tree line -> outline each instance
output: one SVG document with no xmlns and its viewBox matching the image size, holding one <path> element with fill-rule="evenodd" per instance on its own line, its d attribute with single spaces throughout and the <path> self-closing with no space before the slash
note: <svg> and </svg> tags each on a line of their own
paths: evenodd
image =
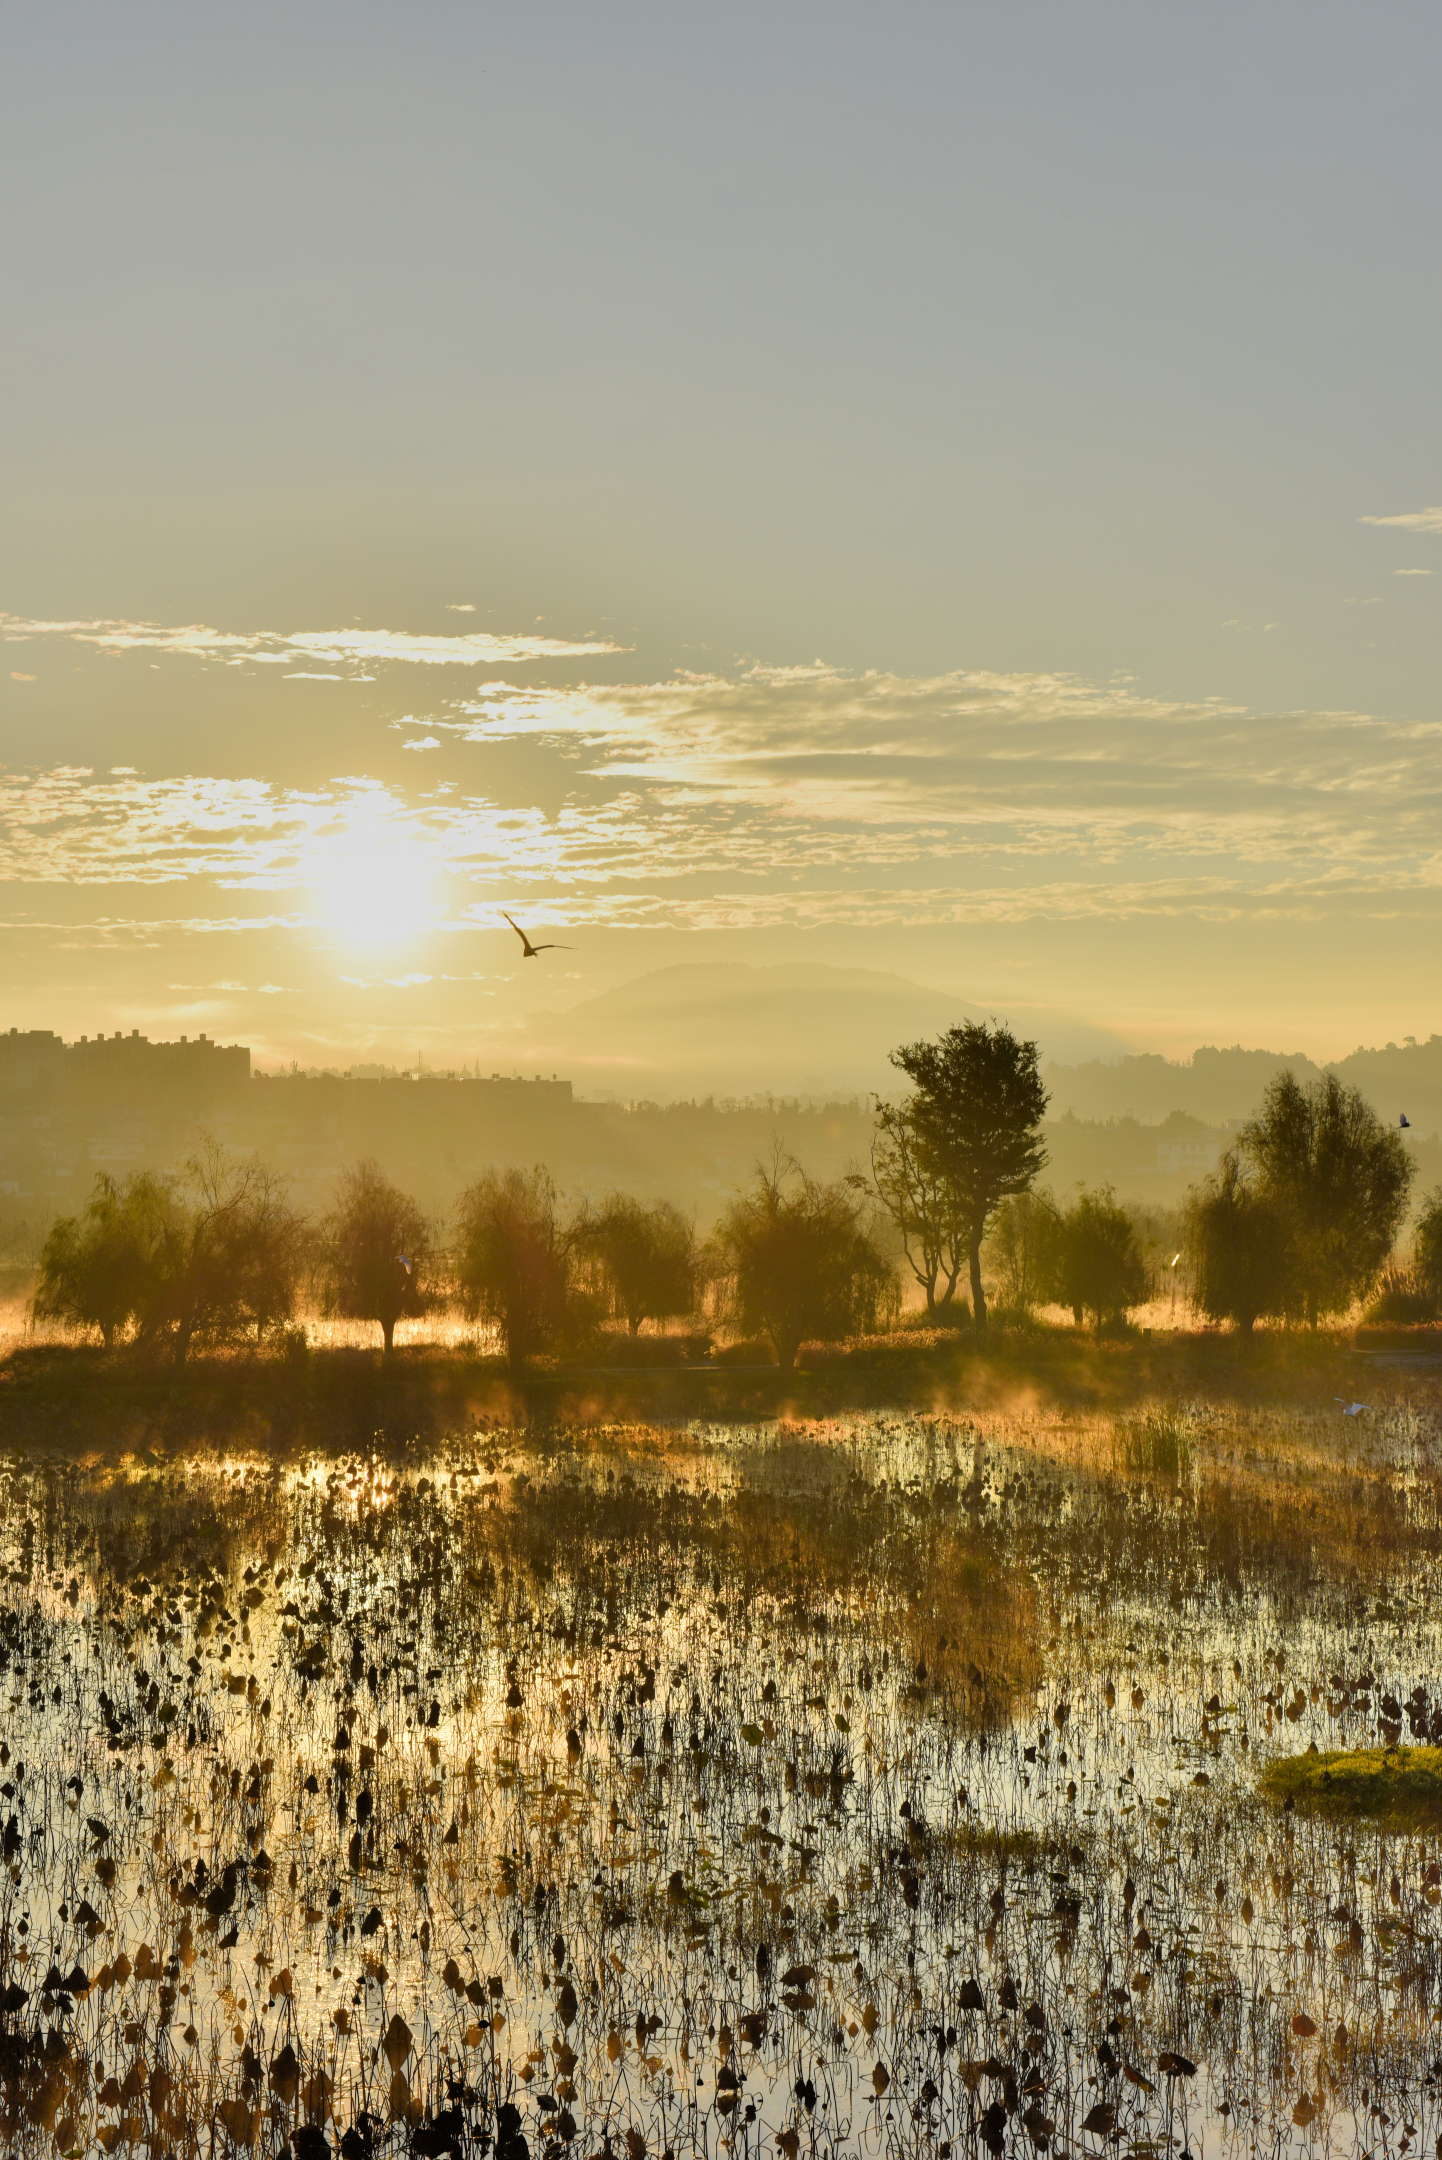
<svg viewBox="0 0 1442 2160">
<path fill-rule="evenodd" d="M 870 1170 L 822 1184 L 784 1155 L 760 1167 L 705 1241 L 676 1207 L 620 1193 L 565 1209 L 546 1169 L 490 1171 L 467 1187 L 442 1225 L 368 1161 L 345 1173 L 330 1213 L 307 1221 L 266 1166 L 207 1147 L 178 1178 L 99 1176 L 83 1213 L 55 1223 L 40 1258 L 34 1316 L 99 1331 L 104 1343 L 166 1344 L 180 1362 L 194 1345 L 283 1337 L 303 1308 L 376 1325 L 389 1352 L 398 1321 L 447 1309 L 490 1323 L 513 1366 L 546 1351 L 575 1351 L 605 1327 L 694 1318 L 769 1342 L 779 1363 L 791 1366 L 803 1341 L 839 1339 L 896 1324 L 908 1272 L 932 1321 L 965 1320 L 981 1340 L 990 1326 L 983 1258 L 1012 1313 L 1055 1302 L 1100 1328 L 1146 1300 L 1152 1285 L 1131 1217 L 1110 1191 L 1080 1192 L 1064 1207 L 1037 1184 L 1046 1160 L 1038 1047 L 1002 1026 L 966 1023 L 892 1053 L 911 1090 L 899 1103 L 878 1103 Z M 1192 1298 L 1205 1314 L 1249 1330 L 1262 1316 L 1309 1322 L 1348 1308 L 1382 1276 L 1406 1211 L 1413 1166 L 1402 1142 L 1353 1090 L 1327 1075 L 1308 1087 L 1284 1073 L 1185 1212 Z M 1442 1194 L 1424 1206 L 1409 1294 L 1442 1293 Z"/>
<path fill-rule="evenodd" d="M 637 1335 L 644 1324 L 706 1313 L 710 1322 L 768 1338 L 780 1363 L 790 1367 L 803 1340 L 834 1338 L 892 1323 L 900 1311 L 896 1272 L 877 1235 L 871 1202 L 855 1180 L 819 1185 L 785 1157 L 759 1172 L 706 1241 L 672 1204 L 619 1194 L 565 1211 L 546 1169 L 490 1171 L 462 1192 L 448 1224 L 438 1225 L 373 1162 L 363 1162 L 343 1175 L 333 1210 L 313 1223 L 292 1208 L 276 1176 L 256 1161 L 237 1162 L 210 1148 L 173 1180 L 139 1173 L 122 1185 L 102 1174 L 82 1214 L 56 1222 L 42 1252 L 32 1307 L 35 1318 L 98 1331 L 107 1349 L 121 1341 L 166 1348 L 182 1363 L 193 1346 L 284 1338 L 301 1310 L 375 1324 L 389 1353 L 399 1321 L 448 1310 L 491 1324 L 512 1365 L 544 1352 L 579 1349 L 609 1322 Z"/>
</svg>

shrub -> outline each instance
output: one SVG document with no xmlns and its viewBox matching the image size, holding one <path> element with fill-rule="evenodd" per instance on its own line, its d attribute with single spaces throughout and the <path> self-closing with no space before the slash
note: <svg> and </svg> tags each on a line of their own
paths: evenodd
<svg viewBox="0 0 1442 2160">
<path fill-rule="evenodd" d="M 1171 1409 L 1155 1408 L 1121 1423 L 1114 1432 L 1114 1454 L 1120 1467 L 1133 1474 L 1155 1477 L 1172 1482 L 1184 1481 L 1191 1473 L 1191 1421 L 1185 1414 Z"/>
<path fill-rule="evenodd" d="M 1391 1267 L 1382 1274 L 1364 1314 L 1366 1321 L 1376 1324 L 1411 1325 L 1434 1321 L 1438 1314 L 1438 1298 L 1435 1290 L 1414 1271 Z"/>
</svg>

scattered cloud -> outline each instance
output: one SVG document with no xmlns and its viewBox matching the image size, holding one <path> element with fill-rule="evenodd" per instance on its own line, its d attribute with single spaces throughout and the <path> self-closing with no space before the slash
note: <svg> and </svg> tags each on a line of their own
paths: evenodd
<svg viewBox="0 0 1442 2160">
<path fill-rule="evenodd" d="M 11 670 L 10 679 L 17 682 L 33 682 L 38 679 L 35 674 L 17 670 Z"/>
<path fill-rule="evenodd" d="M 607 641 L 558 639 L 529 635 L 515 636 L 477 632 L 451 636 L 432 636 L 380 629 L 350 629 L 293 632 L 224 632 L 204 625 L 170 626 L 122 621 L 39 621 L 0 615 L 0 641 L 12 643 L 44 639 L 67 640 L 116 657 L 137 650 L 193 657 L 231 666 L 290 663 L 299 658 L 342 664 L 351 675 L 359 667 L 389 664 L 440 666 L 491 666 L 527 661 L 614 654 L 622 649 Z"/>
<path fill-rule="evenodd" d="M 1146 698 L 1125 681 L 1098 685 L 1059 675 L 853 675 L 818 665 L 613 686 L 527 689 L 506 682 L 446 709 L 426 747 L 448 735 L 464 751 L 458 788 L 422 795 L 357 774 L 306 790 L 249 778 L 95 773 L 79 766 L 0 774 L 0 878 L 18 885 L 246 888 L 300 894 L 294 921 L 324 922 L 339 863 L 386 861 L 408 886 L 428 880 L 427 936 L 493 922 L 497 900 L 519 899 L 553 919 L 716 921 L 864 920 L 878 891 L 895 907 L 960 921 L 966 909 L 1045 915 L 1055 894 L 1094 893 L 1088 909 L 1227 907 L 1226 893 L 1442 885 L 1442 724 L 1393 722 L 1350 712 L 1256 714 L 1220 701 L 1178 703 Z M 535 797 L 514 800 L 516 760 L 506 761 L 508 801 L 486 791 L 488 744 L 525 745 Z"/>
<path fill-rule="evenodd" d="M 1396 568 L 1392 574 L 1401 577 L 1430 577 L 1434 574 L 1430 568 L 1413 566 Z"/>
<path fill-rule="evenodd" d="M 1411 512 L 1384 516 L 1364 515 L 1360 521 L 1371 526 L 1400 528 L 1414 531 L 1442 533 L 1442 504 Z"/>
<path fill-rule="evenodd" d="M 446 611 L 470 614 L 476 611 L 473 603 L 448 603 Z"/>
<path fill-rule="evenodd" d="M 424 737 L 408 740 L 401 745 L 402 749 L 409 751 L 427 751 L 441 748 L 441 739 L 431 734 Z"/>
</svg>

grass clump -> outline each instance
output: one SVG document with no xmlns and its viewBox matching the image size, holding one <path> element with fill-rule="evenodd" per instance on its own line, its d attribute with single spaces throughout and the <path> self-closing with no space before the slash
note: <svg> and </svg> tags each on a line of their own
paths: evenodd
<svg viewBox="0 0 1442 2160">
<path fill-rule="evenodd" d="M 1261 1788 L 1269 1798 L 1308 1813 L 1374 1823 L 1385 1830 L 1404 1831 L 1442 1828 L 1442 1749 L 1399 1746 L 1297 1754 L 1272 1761 L 1262 1774 Z"/>
<path fill-rule="evenodd" d="M 1186 1413 L 1167 1407 L 1155 1407 L 1118 1423 L 1114 1440 L 1118 1467 L 1130 1474 L 1158 1478 L 1175 1483 L 1183 1482 L 1190 1476 L 1192 1452 L 1191 1422 Z"/>
</svg>

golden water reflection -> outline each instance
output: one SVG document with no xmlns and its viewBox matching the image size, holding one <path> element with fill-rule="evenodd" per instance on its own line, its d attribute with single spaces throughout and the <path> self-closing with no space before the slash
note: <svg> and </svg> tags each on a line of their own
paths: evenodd
<svg viewBox="0 0 1442 2160">
<path fill-rule="evenodd" d="M 810 1426 L 477 1430 L 422 1458 L 380 1443 L 371 1457 L 6 1460 L 0 1718 L 5 2133 L 16 2150 L 327 2150 L 584 2151 L 1044 2151 L 1429 2143 L 1437 2137 L 1438 1843 L 1284 1815 L 1256 1794 L 1255 1771 L 1276 1750 L 1442 1735 L 1437 1619 L 1438 1459 L 1428 1417 L 1399 1410 L 1365 1439 L 1306 1416 L 1192 1409 L 1119 1426 L 1052 1419 L 857 1418 Z"/>
</svg>

